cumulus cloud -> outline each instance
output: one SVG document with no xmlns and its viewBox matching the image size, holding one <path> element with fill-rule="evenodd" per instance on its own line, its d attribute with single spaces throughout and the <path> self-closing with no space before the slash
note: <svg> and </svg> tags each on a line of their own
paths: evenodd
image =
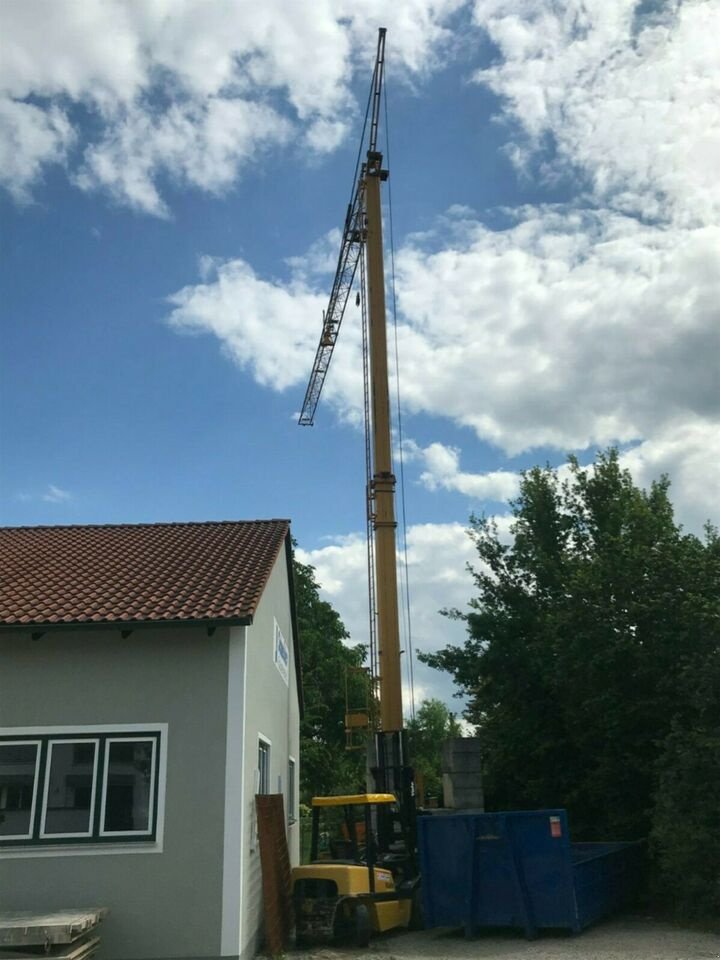
<svg viewBox="0 0 720 960">
<path fill-rule="evenodd" d="M 508 501 L 517 495 L 519 488 L 519 474 L 510 471 L 500 470 L 477 474 L 468 473 L 460 469 L 460 449 L 437 442 L 431 443 L 428 447 L 422 448 L 409 439 L 404 445 L 405 459 L 411 461 L 421 461 L 425 468 L 418 480 L 430 491 L 441 489 L 456 491 L 479 500 Z"/>
<path fill-rule="evenodd" d="M 57 105 L 44 110 L 32 104 L 0 98 L 0 186 L 4 186 L 18 202 L 29 202 L 31 195 L 31 186 L 39 177 L 44 166 L 49 163 L 64 163 L 69 149 L 74 139 L 74 133 L 66 114 Z"/>
<path fill-rule="evenodd" d="M 512 455 L 541 445 L 564 451 L 614 443 L 634 444 L 673 433 L 686 421 L 717 423 L 720 417 L 717 358 L 720 354 L 720 227 L 649 227 L 623 214 L 539 207 L 521 210 L 517 223 L 504 230 L 490 230 L 477 220 L 454 221 L 451 237 L 442 232 L 401 248 L 396 257 L 402 392 L 405 411 L 447 417 Z M 296 261 L 296 273 L 287 281 L 260 279 L 243 260 L 218 265 L 215 279 L 174 294 L 171 321 L 176 327 L 213 332 L 239 364 L 252 371 L 260 383 L 278 389 L 303 386 L 310 370 L 326 295 L 303 263 L 317 261 L 317 246 L 310 257 Z M 325 399 L 345 416 L 361 416 L 360 326 L 351 314 L 346 320 L 326 383 Z M 503 472 L 480 482 L 462 473 L 447 448 L 432 447 L 424 481 L 470 494 L 511 496 L 513 480 Z"/>
<path fill-rule="evenodd" d="M 557 171 L 557 162 L 584 172 L 598 201 L 647 217 L 685 223 L 716 223 L 720 212 L 720 185 L 714 173 L 720 165 L 720 71 L 717 54 L 717 38 L 720 33 L 720 4 L 699 0 L 643 5 L 632 0 L 572 0 L 558 5 L 550 0 L 474 0 L 474 18 L 496 45 L 499 55 L 496 64 L 477 72 L 476 79 L 501 96 L 504 115 L 520 125 L 527 137 L 515 141 L 513 154 L 520 165 L 531 165 L 548 174 Z M 557 159 L 549 168 L 545 151 L 548 137 L 554 142 Z"/>
<path fill-rule="evenodd" d="M 644 226 L 634 219 L 601 211 L 593 214 L 540 208 L 523 210 L 521 222 L 505 231 L 491 231 L 479 223 L 467 224 L 463 240 L 454 239 L 435 253 L 425 247 L 406 247 L 397 257 L 399 303 L 405 320 L 400 332 L 404 401 L 412 411 L 445 414 L 512 454 L 543 444 L 565 450 L 641 439 L 683 414 L 717 417 L 720 405 L 715 358 L 720 354 L 720 326 L 717 322 L 717 304 L 720 300 L 720 231 L 717 227 L 670 229 Z"/>
<path fill-rule="evenodd" d="M 663 474 L 667 474 L 671 481 L 670 496 L 675 509 L 675 517 L 689 532 L 700 534 L 705 523 L 711 521 L 717 526 L 720 521 L 718 506 L 720 487 L 720 425 L 717 421 L 693 418 L 672 424 L 649 439 L 622 454 L 621 463 L 630 470 L 636 483 L 645 489 Z"/>
<path fill-rule="evenodd" d="M 308 378 L 317 346 L 323 309 L 327 306 L 327 295 L 309 284 L 309 277 L 323 270 L 325 242 L 313 246 L 307 257 L 291 258 L 293 273 L 289 281 L 262 279 L 242 258 L 219 262 L 205 257 L 200 266 L 204 282 L 186 287 L 167 298 L 173 308 L 168 318 L 169 325 L 179 332 L 212 334 L 219 339 L 226 354 L 241 368 L 249 371 L 259 384 L 277 390 L 303 385 Z M 346 322 L 343 332 L 343 351 L 337 351 L 333 361 L 333 377 L 328 379 L 324 396 L 341 415 L 354 422 L 359 422 L 362 406 L 361 336 L 359 323 Z"/>
<path fill-rule="evenodd" d="M 408 622 L 403 614 L 401 645 L 408 655 L 411 637 L 414 650 L 433 651 L 449 643 L 462 643 L 465 635 L 464 624 L 440 615 L 440 609 L 455 607 L 465 609 L 473 591 L 472 578 L 465 565 L 477 556 L 465 527 L 458 523 L 420 524 L 409 527 L 407 538 L 407 565 L 411 594 L 411 616 L 408 635 Z M 297 550 L 298 559 L 315 567 L 323 598 L 329 601 L 339 613 L 350 633 L 353 642 L 368 642 L 368 613 L 367 594 L 356 586 L 366 580 L 367 559 L 364 535 L 355 534 L 337 538 L 314 550 Z M 445 700 L 454 710 L 462 707 L 453 699 L 452 679 L 416 662 L 414 672 L 416 705 L 424 698 L 435 696 Z M 406 713 L 410 710 L 410 693 L 405 660 L 404 665 L 404 702 Z M 404 556 L 398 553 L 400 576 L 405 577 Z"/>
<path fill-rule="evenodd" d="M 26 201 L 46 165 L 69 162 L 72 180 L 83 189 L 107 191 L 117 201 L 154 215 L 167 215 L 168 207 L 157 186 L 161 176 L 214 193 L 227 189 L 266 148 L 287 144 L 290 134 L 318 154 L 337 148 L 357 107 L 349 90 L 354 69 L 368 70 L 380 24 L 389 27 L 395 66 L 418 77 L 443 64 L 441 55 L 453 38 L 447 24 L 465 0 L 398 0 L 389 8 L 378 0 L 327 2 L 268 0 L 261 4 L 240 0 L 126 3 L 121 0 L 55 0 L 6 0 L 0 6 L 3 57 L 0 63 L 0 183 L 17 199 Z"/>
<path fill-rule="evenodd" d="M 142 211 L 162 216 L 170 212 L 156 187 L 157 176 L 164 171 L 180 183 L 193 186 L 218 194 L 232 185 L 238 174 L 239 167 L 251 159 L 258 159 L 266 147 L 287 141 L 291 125 L 273 109 L 239 99 L 209 98 L 203 102 L 173 105 L 156 118 L 150 110 L 134 109 L 117 118 L 100 142 L 86 148 L 83 167 L 73 179 L 83 189 L 103 188 L 117 200 Z"/>
<path fill-rule="evenodd" d="M 250 370 L 258 383 L 280 390 L 298 382 L 308 371 L 316 345 L 317 318 L 321 315 L 324 299 L 299 280 L 286 285 L 261 279 L 245 261 L 239 259 L 225 262 L 216 262 L 206 258 L 200 266 L 207 282 L 184 288 L 168 298 L 173 307 L 169 319 L 170 325 L 178 331 L 192 333 L 209 332 L 219 338 L 228 354 L 241 368 Z"/>
</svg>

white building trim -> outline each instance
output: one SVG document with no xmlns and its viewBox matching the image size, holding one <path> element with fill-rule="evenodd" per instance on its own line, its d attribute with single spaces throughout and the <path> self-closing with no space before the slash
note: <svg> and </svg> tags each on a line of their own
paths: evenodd
<svg viewBox="0 0 720 960">
<path fill-rule="evenodd" d="M 228 675 L 224 815 L 223 868 L 223 887 L 221 933 L 221 956 L 239 956 L 242 940 L 244 801 L 244 744 L 247 672 L 247 631 L 245 627 L 230 628 L 228 646 Z"/>
</svg>

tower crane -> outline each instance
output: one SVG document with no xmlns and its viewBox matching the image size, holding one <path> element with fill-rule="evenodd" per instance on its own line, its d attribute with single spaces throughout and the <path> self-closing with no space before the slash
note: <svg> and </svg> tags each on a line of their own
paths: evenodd
<svg viewBox="0 0 720 960">
<path fill-rule="evenodd" d="M 395 492 L 396 482 L 392 467 L 381 199 L 380 186 L 388 177 L 377 142 L 384 67 L 385 29 L 380 28 L 371 91 L 371 108 L 367 155 L 360 168 L 352 199 L 347 209 L 337 267 L 318 345 L 299 420 L 300 425 L 312 425 L 359 263 L 364 254 L 369 321 L 367 325 L 367 345 L 369 357 L 371 442 L 371 468 L 367 500 L 375 563 L 374 593 L 377 618 L 377 639 L 381 746 L 378 751 L 377 766 L 389 770 L 401 766 L 405 753 L 400 737 L 391 737 L 403 731 L 396 548 Z M 375 786 L 398 787 L 397 783 L 384 782 Z"/>
<path fill-rule="evenodd" d="M 313 830 L 311 862 L 292 871 L 298 935 L 301 939 L 316 933 L 351 931 L 358 943 L 366 942 L 371 932 L 414 923 L 419 909 L 419 882 L 415 851 L 415 802 L 413 773 L 409 764 L 403 720 L 396 550 L 395 479 L 392 466 L 381 198 L 381 186 L 389 176 L 377 144 L 385 61 L 385 28 L 380 29 L 369 100 L 366 155 L 356 168 L 352 197 L 346 212 L 336 272 L 311 373 L 298 423 L 311 426 L 358 269 L 363 293 L 363 349 L 365 384 L 366 450 L 368 457 L 367 508 L 370 558 L 371 658 L 379 676 L 379 718 L 370 749 L 368 793 L 350 796 L 313 798 Z M 321 816 L 332 812 L 341 817 L 340 832 L 326 825 L 321 828 Z M 322 850 L 321 837 L 329 838 L 329 848 Z"/>
</svg>

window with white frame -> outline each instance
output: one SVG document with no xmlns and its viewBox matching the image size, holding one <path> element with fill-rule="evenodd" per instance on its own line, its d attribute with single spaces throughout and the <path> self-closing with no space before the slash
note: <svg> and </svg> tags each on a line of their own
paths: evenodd
<svg viewBox="0 0 720 960">
<path fill-rule="evenodd" d="M 45 733 L 34 735 L 0 736 L 0 846 L 88 842 L 97 843 L 155 839 L 157 826 L 160 731 L 132 732 L 102 728 L 103 732 Z"/>
<path fill-rule="evenodd" d="M 262 738 L 258 740 L 258 794 L 268 794 L 270 791 L 270 744 Z"/>
<path fill-rule="evenodd" d="M 294 758 L 290 757 L 288 760 L 288 775 L 287 798 L 287 809 L 288 823 L 292 824 L 296 822 L 296 788 L 295 783 L 296 773 L 295 771 L 296 767 Z"/>
</svg>

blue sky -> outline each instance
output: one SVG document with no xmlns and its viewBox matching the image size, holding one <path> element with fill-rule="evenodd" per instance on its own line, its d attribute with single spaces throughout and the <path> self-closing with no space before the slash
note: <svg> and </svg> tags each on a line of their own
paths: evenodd
<svg viewBox="0 0 720 960">
<path fill-rule="evenodd" d="M 504 529 L 519 470 L 538 462 L 560 464 L 571 450 L 588 463 L 598 447 L 617 442 L 639 484 L 669 472 L 679 518 L 691 530 L 718 516 L 720 445 L 718 180 L 720 68 L 714 48 L 720 17 L 715 1 L 649 6 L 625 0 L 529 4 L 521 0 L 395 0 L 391 12 L 378 0 L 331 3 L 218 1 L 5 2 L 0 7 L 6 53 L 0 66 L 0 217 L 2 222 L 1 519 L 4 524 L 83 523 L 290 517 L 302 552 L 358 641 L 365 638 L 363 442 L 358 426 L 359 316 L 350 304 L 313 429 L 296 425 L 331 283 L 379 26 L 387 26 L 389 136 L 413 636 L 421 650 L 462 639 L 462 627 L 438 616 L 440 606 L 464 605 L 473 590 L 465 565 L 473 553 L 464 531 L 470 511 L 495 513 Z M 417 695 L 451 696 L 450 682 L 420 667 Z"/>
</svg>

